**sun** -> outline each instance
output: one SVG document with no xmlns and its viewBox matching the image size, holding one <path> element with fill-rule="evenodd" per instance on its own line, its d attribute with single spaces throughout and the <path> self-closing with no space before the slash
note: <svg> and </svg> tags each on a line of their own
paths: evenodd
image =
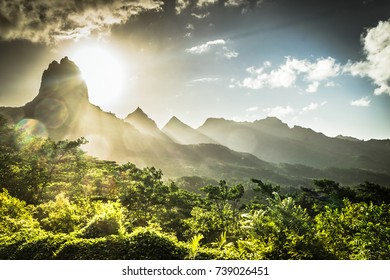
<svg viewBox="0 0 390 280">
<path fill-rule="evenodd" d="M 96 43 L 83 46 L 73 50 L 69 55 L 69 58 L 76 63 L 79 68 L 88 88 L 89 98 L 92 103 L 101 107 L 102 109 L 109 110 L 114 104 L 119 102 L 119 100 L 124 93 L 125 69 L 123 62 L 120 58 L 116 51 L 103 43 L 100 44 Z"/>
</svg>

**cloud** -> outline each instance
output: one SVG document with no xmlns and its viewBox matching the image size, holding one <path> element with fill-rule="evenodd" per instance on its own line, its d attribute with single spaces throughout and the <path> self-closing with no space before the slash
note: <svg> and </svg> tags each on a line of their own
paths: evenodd
<svg viewBox="0 0 390 280">
<path fill-rule="evenodd" d="M 260 108 L 256 106 L 255 107 L 251 107 L 245 110 L 248 112 L 253 112 L 258 110 Z"/>
<path fill-rule="evenodd" d="M 22 39 L 40 43 L 50 44 L 54 44 L 64 40 L 76 40 L 96 34 L 102 36 L 110 33 L 112 26 L 125 23 L 131 16 L 136 15 L 148 10 L 160 10 L 163 1 L 145 0 L 133 1 L 115 0 L 107 1 L 71 0 L 67 1 L 61 0 L 53 0 L 49 1 L 41 0 L 34 1 L 12 0 L 4 0 L 0 2 L 0 38 L 4 40 L 11 40 Z"/>
<path fill-rule="evenodd" d="M 200 83 L 211 82 L 215 82 L 219 80 L 219 78 L 200 78 L 198 79 L 192 80 L 191 84 L 192 83 Z"/>
<path fill-rule="evenodd" d="M 217 53 L 229 59 L 234 58 L 236 58 L 239 54 L 235 51 L 228 47 L 226 41 L 222 39 L 216 39 L 218 40 L 209 41 L 203 44 L 192 47 L 185 50 L 188 53 L 196 55 L 207 53 L 213 50 Z"/>
<path fill-rule="evenodd" d="M 227 0 L 224 5 L 227 7 L 236 7 L 243 6 L 247 6 L 251 3 L 247 0 Z"/>
<path fill-rule="evenodd" d="M 176 0 L 176 7 L 175 5 L 176 14 L 178 14 L 183 13 L 181 12 L 188 8 L 190 4 L 190 0 Z"/>
<path fill-rule="evenodd" d="M 288 105 L 289 106 L 282 107 L 284 106 L 278 106 L 271 108 L 267 108 L 263 110 L 266 114 L 267 112 L 267 116 L 272 116 L 280 118 L 290 114 L 293 114 L 295 111 L 295 109 Z"/>
<path fill-rule="evenodd" d="M 209 41 L 206 43 L 197 46 L 191 47 L 193 48 L 186 49 L 186 52 L 193 54 L 202 54 L 210 51 L 213 47 L 217 46 L 224 45 L 226 44 L 225 40 L 219 39 L 217 40 Z"/>
<path fill-rule="evenodd" d="M 239 56 L 239 53 L 233 50 L 228 48 L 229 47 L 223 47 L 223 50 L 222 55 L 229 59 L 235 58 Z"/>
<path fill-rule="evenodd" d="M 306 91 L 309 92 L 316 92 L 322 81 L 323 82 L 338 75 L 342 69 L 340 64 L 336 63 L 335 59 L 330 57 L 317 59 L 315 62 L 311 62 L 307 59 L 301 60 L 294 58 L 286 57 L 285 63 L 274 69 L 267 71 L 272 65 L 269 61 L 265 62 L 262 67 L 256 68 L 253 66 L 248 68 L 247 71 L 251 76 L 244 79 L 239 85 L 242 87 L 253 89 L 270 88 L 286 88 L 295 87 L 297 79 L 300 78 L 301 82 L 308 83 Z"/>
<path fill-rule="evenodd" d="M 365 34 L 362 34 L 361 39 L 366 58 L 364 61 L 356 62 L 350 62 L 344 67 L 344 71 L 348 72 L 354 76 L 367 77 L 373 80 L 374 83 L 377 87 L 374 92 L 375 95 L 386 94 L 390 95 L 390 19 L 387 21 L 380 21 L 376 27 L 367 30 Z"/>
<path fill-rule="evenodd" d="M 303 114 L 307 112 L 316 110 L 321 107 L 325 105 L 326 104 L 328 103 L 325 101 L 321 102 L 323 103 L 312 103 L 307 106 L 301 109 L 300 114 Z"/>
<path fill-rule="evenodd" d="M 314 93 L 317 92 L 318 88 L 320 84 L 318 81 L 314 81 L 313 83 L 309 84 L 306 90 L 306 92 L 310 93 Z"/>
<path fill-rule="evenodd" d="M 350 104 L 352 106 L 365 107 L 369 107 L 370 105 L 371 100 L 370 100 L 368 96 L 364 97 L 363 97 L 357 100 L 351 101 Z"/>
<path fill-rule="evenodd" d="M 215 4 L 218 3 L 218 0 L 198 0 L 196 4 L 196 5 L 198 8 L 202 8 L 210 6 Z"/>
<path fill-rule="evenodd" d="M 211 13 L 207 12 L 205 13 L 200 14 L 196 13 L 191 13 L 192 16 L 199 20 L 203 19 L 211 15 L 209 14 Z"/>
</svg>

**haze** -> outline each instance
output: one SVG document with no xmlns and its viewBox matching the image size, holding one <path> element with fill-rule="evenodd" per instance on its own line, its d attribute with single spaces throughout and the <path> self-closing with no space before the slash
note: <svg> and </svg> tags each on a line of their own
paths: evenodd
<svg viewBox="0 0 390 280">
<path fill-rule="evenodd" d="M 389 109 L 390 103 L 390 51 L 390 3 L 384 0 L 362 1 L 332 1 L 280 0 L 248 1 L 244 0 L 158 1 L 146 0 L 127 4 L 122 1 L 112 1 L 105 3 L 93 3 L 89 1 L 42 1 L 38 2 L 4 1 L 0 2 L 0 106 L 20 106 L 33 99 L 38 92 L 42 73 L 50 62 L 68 56 L 78 64 L 88 85 L 90 99 L 92 103 L 123 118 L 139 106 L 162 128 L 173 115 L 196 129 L 209 117 L 221 117 L 238 121 L 252 121 L 273 115 L 290 125 L 309 127 L 332 137 L 340 134 L 365 139 L 390 139 Z M 90 75 L 99 70 L 100 74 Z"/>
</svg>

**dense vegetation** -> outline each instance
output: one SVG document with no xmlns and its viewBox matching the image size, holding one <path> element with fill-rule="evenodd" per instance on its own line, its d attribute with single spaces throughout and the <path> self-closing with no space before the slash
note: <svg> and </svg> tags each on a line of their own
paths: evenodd
<svg viewBox="0 0 390 280">
<path fill-rule="evenodd" d="M 4 118 L 0 118 L 0 259 L 390 259 L 390 189 L 367 182 L 358 186 L 345 187 L 326 179 L 314 180 L 312 186 L 306 186 L 296 191 L 285 192 L 278 186 L 256 179 L 240 184 L 223 181 L 216 182 L 211 180 L 199 188 L 203 178 L 183 178 L 175 182 L 164 179 L 161 171 L 151 167 L 141 169 L 130 163 L 119 164 L 90 157 L 79 148 L 87 141 L 81 138 L 75 141 L 54 141 L 31 136 L 9 124 Z"/>
</svg>

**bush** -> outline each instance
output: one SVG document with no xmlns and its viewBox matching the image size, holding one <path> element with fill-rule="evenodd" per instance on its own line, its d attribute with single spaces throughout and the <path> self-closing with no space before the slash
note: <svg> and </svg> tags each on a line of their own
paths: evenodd
<svg viewBox="0 0 390 280">
<path fill-rule="evenodd" d="M 123 222 L 124 218 L 124 209 L 119 202 L 110 202 L 106 203 L 98 202 L 95 206 L 96 213 L 84 228 L 80 232 L 81 237 L 88 238 L 97 238 L 106 236 L 111 235 L 121 235 L 125 233 Z"/>
<path fill-rule="evenodd" d="M 378 205 L 363 203 L 352 203 L 348 200 L 344 200 L 345 205 L 341 210 L 337 209 L 332 209 L 326 206 L 325 211 L 315 216 L 317 233 L 320 239 L 323 243 L 328 251 L 339 259 L 390 259 L 390 246 L 388 240 L 390 240 L 390 207 L 386 204 Z"/>
<path fill-rule="evenodd" d="M 93 239 L 86 239 L 78 238 L 63 244 L 55 256 L 58 259 L 86 259 L 90 260 L 99 259 L 121 260 L 128 259 L 136 260 L 183 259 L 187 252 L 184 246 L 171 237 L 147 228 L 139 228 L 129 235 L 117 236 L 110 236 Z"/>
<path fill-rule="evenodd" d="M 19 234 L 15 234 L 6 238 L 2 238 L 0 241 L 0 258 L 3 259 L 30 260 L 46 260 L 53 259 L 56 251 L 59 249 L 62 244 L 68 241 L 71 237 L 67 235 L 59 234 L 55 235 L 42 232 L 34 237 Z"/>
</svg>

